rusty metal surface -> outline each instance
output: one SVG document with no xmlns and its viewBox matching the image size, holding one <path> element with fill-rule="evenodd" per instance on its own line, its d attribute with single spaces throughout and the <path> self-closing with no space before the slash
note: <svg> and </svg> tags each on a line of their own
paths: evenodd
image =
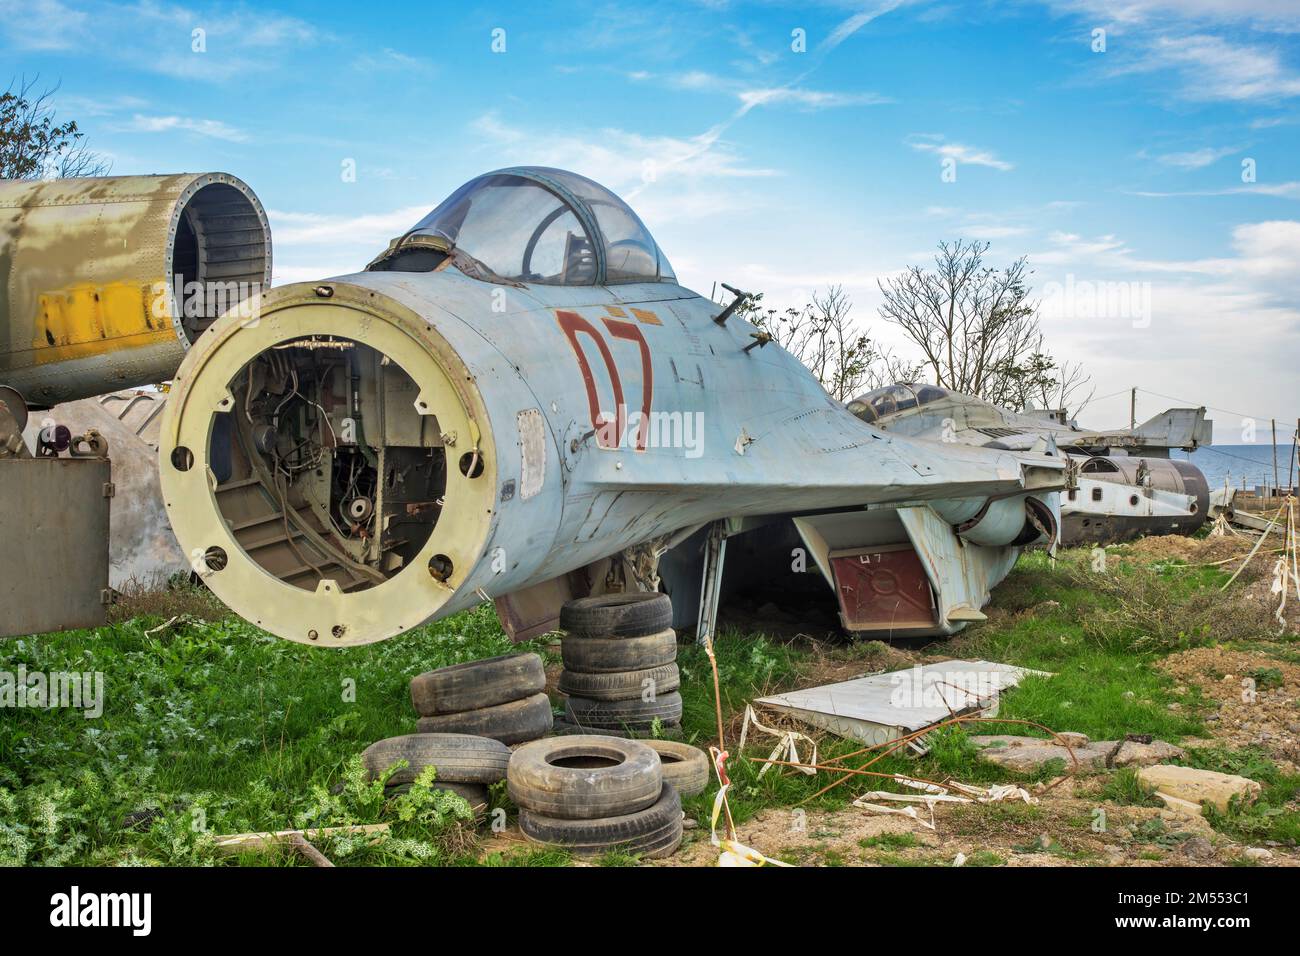
<svg viewBox="0 0 1300 956">
<path fill-rule="evenodd" d="M 171 575 L 190 572 L 191 566 L 176 541 L 161 498 L 156 452 L 159 425 L 166 398 L 161 392 L 134 390 L 70 402 L 33 415 L 27 430 L 28 443 L 34 447 L 36 430 L 42 421 L 49 419 L 69 427 L 75 436 L 93 430 L 106 438 L 113 465 L 112 479 L 116 489 L 110 525 L 110 585 L 117 590 L 163 585 Z"/>
<path fill-rule="evenodd" d="M 933 627 L 936 623 L 937 610 L 930 584 L 917 552 L 910 545 L 901 544 L 847 552 L 832 552 L 830 556 L 843 625 L 848 631 L 891 631 Z"/>
<path fill-rule="evenodd" d="M 101 625 L 105 622 L 110 510 L 110 462 L 105 458 L 37 458 L 0 460 L 0 610 L 0 638 Z"/>
<path fill-rule="evenodd" d="M 200 283 L 232 282 L 269 286 L 271 248 L 265 213 L 250 189 L 233 175 L 211 173 L 90 178 L 26 182 L 0 182 L 0 383 L 16 388 L 31 405 L 49 405 L 167 379 L 174 372 L 197 329 L 173 296 L 175 275 Z"/>
</svg>

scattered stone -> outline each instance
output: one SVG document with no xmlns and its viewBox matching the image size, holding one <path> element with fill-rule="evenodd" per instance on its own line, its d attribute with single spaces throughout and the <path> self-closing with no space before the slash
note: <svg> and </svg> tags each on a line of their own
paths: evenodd
<svg viewBox="0 0 1300 956">
<path fill-rule="evenodd" d="M 1241 776 L 1166 764 L 1161 764 L 1138 769 L 1138 777 L 1141 782 L 1163 794 L 1196 804 L 1210 803 L 1222 812 L 1226 812 L 1232 797 L 1238 797 L 1245 802 L 1255 802 L 1262 788 L 1259 783 Z"/>
<path fill-rule="evenodd" d="M 699 822 L 695 819 L 688 817 L 683 820 L 683 829 L 689 830 L 699 828 Z"/>
<path fill-rule="evenodd" d="M 981 749 L 981 757 L 1007 769 L 1024 773 L 1035 772 L 1051 761 L 1060 760 L 1065 762 L 1067 769 L 1071 767 L 1071 750 L 1058 744 L 1055 740 L 1007 735 L 982 735 L 971 737 L 971 742 Z M 1083 769 L 1104 769 L 1109 755 L 1115 745 L 1114 741 L 1107 743 L 1092 742 L 1073 748 L 1073 755 Z"/>
<path fill-rule="evenodd" d="M 1271 860 L 1274 854 L 1268 849 L 1260 847 L 1249 847 L 1244 852 L 1244 856 L 1249 859 L 1254 860 Z"/>
<path fill-rule="evenodd" d="M 1113 768 L 1152 766 L 1183 758 L 1186 754 L 1182 749 L 1166 742 L 1148 738 L 1147 742 L 1127 740 L 1121 742 L 1108 763 Z"/>
<path fill-rule="evenodd" d="M 1207 859 L 1214 856 L 1214 848 L 1208 839 L 1203 836 L 1194 836 L 1179 844 L 1178 853 L 1193 859 Z"/>
<path fill-rule="evenodd" d="M 1213 828 L 1204 816 L 1200 805 L 1157 791 L 1155 795 L 1165 803 L 1166 808 L 1160 811 L 1160 817 L 1173 828 L 1196 831 L 1208 836 L 1213 835 Z"/>
<path fill-rule="evenodd" d="M 1120 767 L 1140 767 L 1163 763 L 1184 757 L 1184 750 L 1166 742 L 1154 740 L 1144 735 L 1121 741 L 1091 741 L 1085 734 L 1066 732 L 1058 735 L 1069 747 L 1063 746 L 1058 740 L 1008 735 L 985 735 L 972 737 L 971 741 L 981 749 L 983 758 L 1008 769 L 1020 772 L 1035 772 L 1052 760 L 1065 760 L 1067 769 L 1071 766 L 1070 755 L 1072 750 L 1082 769 L 1102 769 Z"/>
</svg>

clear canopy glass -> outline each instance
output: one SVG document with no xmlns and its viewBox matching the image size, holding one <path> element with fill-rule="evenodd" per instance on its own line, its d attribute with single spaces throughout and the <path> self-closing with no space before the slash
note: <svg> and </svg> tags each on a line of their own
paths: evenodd
<svg viewBox="0 0 1300 956">
<path fill-rule="evenodd" d="M 676 281 L 670 265 L 636 214 L 615 194 L 591 180 L 570 172 L 540 167 L 520 167 L 486 174 L 465 184 L 416 225 L 409 233 L 441 236 L 501 279 L 557 285 L 613 284 L 635 282 Z"/>
<path fill-rule="evenodd" d="M 901 383 L 880 387 L 850 401 L 847 406 L 852 413 L 867 422 L 874 422 L 883 417 L 933 402 L 950 394 L 947 389 L 927 384 Z"/>
</svg>

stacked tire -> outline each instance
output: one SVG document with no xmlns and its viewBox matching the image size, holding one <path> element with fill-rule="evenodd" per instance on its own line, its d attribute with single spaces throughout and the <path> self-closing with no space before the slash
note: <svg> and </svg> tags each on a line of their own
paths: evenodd
<svg viewBox="0 0 1300 956">
<path fill-rule="evenodd" d="M 557 688 L 566 696 L 564 721 L 556 726 L 557 731 L 630 736 L 642 735 L 657 727 L 673 730 L 681 725 L 682 707 L 675 632 L 671 629 L 672 609 L 669 596 L 648 591 L 583 598 L 566 603 L 560 611 L 563 668 Z"/>
<path fill-rule="evenodd" d="M 517 654 L 491 658 L 444 667 L 418 675 L 410 683 L 411 700 L 419 718 L 416 729 L 422 734 L 466 734 L 489 738 L 511 745 L 538 739 L 552 732 L 553 718 L 550 700 L 544 692 L 546 680 L 542 659 L 537 654 Z"/>
<path fill-rule="evenodd" d="M 488 805 L 488 786 L 505 779 L 511 755 L 510 748 L 498 740 L 474 735 L 446 733 L 418 733 L 384 739 L 373 744 L 362 753 L 362 761 L 371 779 L 380 779 L 395 766 L 404 763 L 386 779 L 385 792 L 390 797 L 406 792 L 424 769 L 431 766 L 435 769 L 434 789 L 448 790 L 465 798 L 476 812 L 481 812 Z"/>
<path fill-rule="evenodd" d="M 513 752 L 507 770 L 508 793 L 519 808 L 519 828 L 532 842 L 564 848 L 578 856 L 593 856 L 616 850 L 652 859 L 670 856 L 682 842 L 683 816 L 678 792 L 664 780 L 659 756 L 643 742 L 615 737 L 594 735 L 575 735 L 531 742 Z"/>
</svg>

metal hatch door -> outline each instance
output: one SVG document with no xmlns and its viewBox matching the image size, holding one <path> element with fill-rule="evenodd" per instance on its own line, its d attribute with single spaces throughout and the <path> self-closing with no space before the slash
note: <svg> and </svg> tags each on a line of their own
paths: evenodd
<svg viewBox="0 0 1300 956">
<path fill-rule="evenodd" d="M 62 630 L 95 627 L 105 624 L 109 563 L 109 516 L 112 491 L 110 461 L 100 458 L 0 459 L 0 637 L 22 636 Z"/>
</svg>

